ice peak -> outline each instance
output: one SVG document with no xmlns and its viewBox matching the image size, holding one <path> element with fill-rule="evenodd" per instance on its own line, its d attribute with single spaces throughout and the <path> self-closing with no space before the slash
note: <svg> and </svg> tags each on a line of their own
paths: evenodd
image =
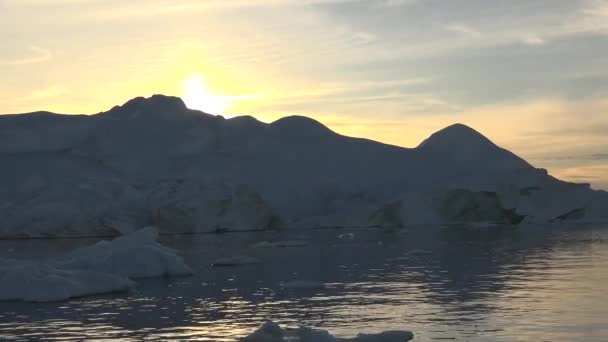
<svg viewBox="0 0 608 342">
<path fill-rule="evenodd" d="M 121 106 L 117 106 L 113 108 L 108 112 L 105 113 L 110 116 L 120 117 L 137 115 L 142 113 L 147 114 L 153 114 L 174 115 L 184 113 L 189 111 L 182 99 L 178 97 L 156 94 L 148 98 L 142 97 L 137 97 L 130 100 Z"/>
<path fill-rule="evenodd" d="M 419 147 L 430 147 L 439 148 L 455 146 L 454 147 L 465 145 L 477 145 L 481 146 L 486 145 L 494 145 L 489 139 L 474 129 L 464 124 L 456 123 L 434 133 L 420 144 Z"/>
<path fill-rule="evenodd" d="M 291 116 L 286 116 L 271 123 L 272 128 L 290 135 L 306 136 L 332 133 L 331 130 L 319 122 L 309 117 L 297 115 L 293 115 Z"/>
</svg>

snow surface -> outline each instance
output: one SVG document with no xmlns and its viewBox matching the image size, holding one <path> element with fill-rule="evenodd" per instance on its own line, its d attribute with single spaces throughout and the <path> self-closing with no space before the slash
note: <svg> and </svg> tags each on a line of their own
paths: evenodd
<svg viewBox="0 0 608 342">
<path fill-rule="evenodd" d="M 360 334 L 356 337 L 352 338 L 339 338 L 332 336 L 328 331 L 302 327 L 294 329 L 286 329 L 282 328 L 276 323 L 269 321 L 264 324 L 257 330 L 248 336 L 240 340 L 243 342 L 285 342 L 289 341 L 296 342 L 387 342 L 404 342 L 413 339 L 413 333 L 406 331 L 388 331 L 376 334 Z"/>
<path fill-rule="evenodd" d="M 136 232 L 110 241 L 101 241 L 91 246 L 80 248 L 58 259 L 38 261 L 28 260 L 0 259 L 0 300 L 18 300 L 38 302 L 45 301 L 58 301 L 88 295 L 129 290 L 134 284 L 131 279 L 149 277 L 190 275 L 192 271 L 175 251 L 156 242 L 158 231 L 153 227 L 147 227 Z"/>
<path fill-rule="evenodd" d="M 590 189 L 587 185 L 562 182 L 492 142 L 474 129 L 460 124 L 452 125 L 432 135 L 417 147 L 410 149 L 339 135 L 316 121 L 302 116 L 290 116 L 266 125 L 251 117 L 224 118 L 188 109 L 179 98 L 156 95 L 149 98 L 137 98 L 97 115 L 61 115 L 43 112 L 0 116 L 0 215 L 4 218 L 0 228 L 0 237 L 112 236 L 128 233 L 146 225 L 155 225 L 164 233 L 216 232 L 286 228 L 353 227 L 397 227 L 415 224 L 478 222 L 502 223 L 510 220 L 505 211 L 514 211 L 526 223 L 544 223 L 570 220 L 579 222 L 608 221 L 608 193 Z M 484 210 L 473 212 L 475 206 L 483 206 Z M 455 196 L 454 191 L 470 191 Z M 467 213 L 458 216 L 458 208 Z"/>
</svg>

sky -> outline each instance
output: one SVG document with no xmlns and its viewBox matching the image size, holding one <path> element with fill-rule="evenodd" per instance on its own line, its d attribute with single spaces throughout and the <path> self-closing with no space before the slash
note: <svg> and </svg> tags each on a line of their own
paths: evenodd
<svg viewBox="0 0 608 342">
<path fill-rule="evenodd" d="M 497 143 L 564 180 L 592 183 L 593 187 L 608 190 L 608 0 L 183 0 L 0 0 L 0 113 L 19 113 L 41 110 L 72 114 L 90 114 L 104 111 L 131 98 L 159 93 L 183 97 L 189 107 L 229 117 L 246 114 L 268 122 L 283 116 L 296 114 L 310 116 L 340 133 L 412 148 L 433 132 L 457 121 L 473 127 Z"/>
</svg>

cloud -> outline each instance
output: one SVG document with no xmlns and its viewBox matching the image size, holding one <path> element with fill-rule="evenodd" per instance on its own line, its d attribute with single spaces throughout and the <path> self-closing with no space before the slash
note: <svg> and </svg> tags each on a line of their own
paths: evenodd
<svg viewBox="0 0 608 342">
<path fill-rule="evenodd" d="M 608 33 L 608 1 L 604 0 L 587 0 L 580 13 L 578 19 L 574 24 L 573 27 L 576 31 L 583 32 L 593 32 Z"/>
<path fill-rule="evenodd" d="M 392 8 L 406 6 L 412 5 L 417 3 L 421 0 L 377 0 L 374 4 L 375 9 L 376 8 Z"/>
<path fill-rule="evenodd" d="M 138 17 L 181 15 L 185 13 L 194 14 L 204 11 L 216 11 L 236 9 L 243 9 L 261 7 L 302 7 L 340 3 L 356 2 L 358 0 L 184 0 L 180 1 L 164 0 L 150 0 L 145 2 L 109 0 L 6 0 L 8 5 L 17 6 L 49 6 L 58 7 L 76 4 L 92 6 L 89 12 L 94 17 L 105 19 L 122 19 Z"/>
<path fill-rule="evenodd" d="M 483 37 L 483 34 L 479 31 L 469 26 L 461 24 L 452 24 L 444 27 L 446 30 L 452 32 L 461 34 L 477 39 Z"/>
<path fill-rule="evenodd" d="M 30 56 L 14 59 L 0 60 L 0 66 L 17 66 L 41 63 L 49 60 L 53 57 L 51 51 L 40 47 L 34 46 L 30 46 L 28 49 L 31 54 Z"/>
<path fill-rule="evenodd" d="M 35 90 L 25 96 L 23 96 L 20 100 L 25 102 L 30 101 L 36 101 L 45 100 L 51 98 L 55 98 L 62 95 L 69 93 L 69 89 L 63 86 L 53 85 L 48 87 Z"/>
<path fill-rule="evenodd" d="M 0 93 L 0 102 L 2 105 L 2 110 L 0 114 L 23 112 L 35 110 L 51 110 L 51 106 L 58 100 L 64 96 L 70 93 L 70 88 L 60 85 L 48 85 L 50 86 L 33 89 L 27 92 L 20 93 L 10 92 Z"/>
<path fill-rule="evenodd" d="M 390 105 L 394 108 L 398 108 L 401 113 L 413 113 L 423 111 L 429 111 L 440 107 L 445 110 L 450 110 L 455 108 L 439 97 L 431 94 L 417 91 L 415 88 L 432 82 L 432 78 L 413 78 L 411 79 L 403 79 L 375 81 L 330 82 L 304 87 L 295 87 L 268 92 L 263 100 L 234 109 L 238 111 L 230 114 L 248 114 L 244 111 L 263 113 L 272 112 L 287 112 L 307 110 L 317 112 L 340 110 L 355 115 L 363 115 L 376 108 L 385 108 Z"/>
<path fill-rule="evenodd" d="M 536 35 L 528 35 L 523 39 L 523 43 L 527 45 L 534 46 L 544 45 L 545 44 L 545 40 Z"/>
<path fill-rule="evenodd" d="M 601 165 L 583 166 L 579 167 L 561 168 L 557 168 L 551 172 L 553 175 L 560 179 L 572 182 L 581 183 L 591 183 L 595 189 L 604 189 L 608 190 L 608 164 L 603 164 Z"/>
</svg>

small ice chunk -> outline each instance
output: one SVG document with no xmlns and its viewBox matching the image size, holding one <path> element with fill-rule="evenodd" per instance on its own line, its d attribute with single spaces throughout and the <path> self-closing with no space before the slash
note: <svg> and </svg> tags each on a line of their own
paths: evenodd
<svg viewBox="0 0 608 342">
<path fill-rule="evenodd" d="M 294 280 L 296 281 L 285 282 L 287 283 L 283 284 L 283 288 L 288 289 L 321 289 L 326 288 L 326 284 L 322 282 L 306 280 Z"/>
<path fill-rule="evenodd" d="M 254 248 L 278 248 L 299 247 L 303 247 L 308 245 L 309 244 L 305 241 L 297 240 L 287 240 L 283 241 L 274 241 L 276 242 L 265 241 L 259 242 L 253 245 Z"/>
<path fill-rule="evenodd" d="M 499 227 L 500 227 L 500 225 L 495 223 L 489 222 L 479 222 L 477 223 L 471 223 L 466 226 L 466 228 L 474 229 L 478 230 L 489 229 L 495 229 Z"/>
<path fill-rule="evenodd" d="M 261 263 L 261 260 L 257 258 L 248 256 L 234 256 L 228 257 L 220 258 L 214 261 L 212 265 L 217 267 L 218 266 L 235 266 L 244 265 L 257 264 Z"/>
<path fill-rule="evenodd" d="M 412 332 L 408 331 L 401 331 L 395 330 L 393 331 L 387 331 L 376 334 L 360 334 L 356 337 L 351 339 L 347 339 L 344 341 L 361 342 L 400 342 L 412 340 L 414 336 Z"/>
<path fill-rule="evenodd" d="M 276 322 L 268 321 L 257 330 L 248 336 L 240 339 L 241 342 L 335 342 L 405 342 L 411 340 L 414 336 L 412 332 L 406 331 L 388 331 L 377 334 L 360 334 L 356 337 L 352 338 L 338 338 L 333 336 L 328 332 L 324 330 L 302 327 L 294 329 L 283 329 Z"/>
<path fill-rule="evenodd" d="M 345 234 L 341 234 L 338 236 L 340 239 L 347 240 L 353 240 L 355 238 L 355 234 L 353 233 L 343 233 Z"/>
<path fill-rule="evenodd" d="M 432 254 L 432 251 L 428 250 L 418 249 L 414 249 L 410 251 L 409 250 L 408 254 L 413 255 L 431 254 Z"/>
</svg>

